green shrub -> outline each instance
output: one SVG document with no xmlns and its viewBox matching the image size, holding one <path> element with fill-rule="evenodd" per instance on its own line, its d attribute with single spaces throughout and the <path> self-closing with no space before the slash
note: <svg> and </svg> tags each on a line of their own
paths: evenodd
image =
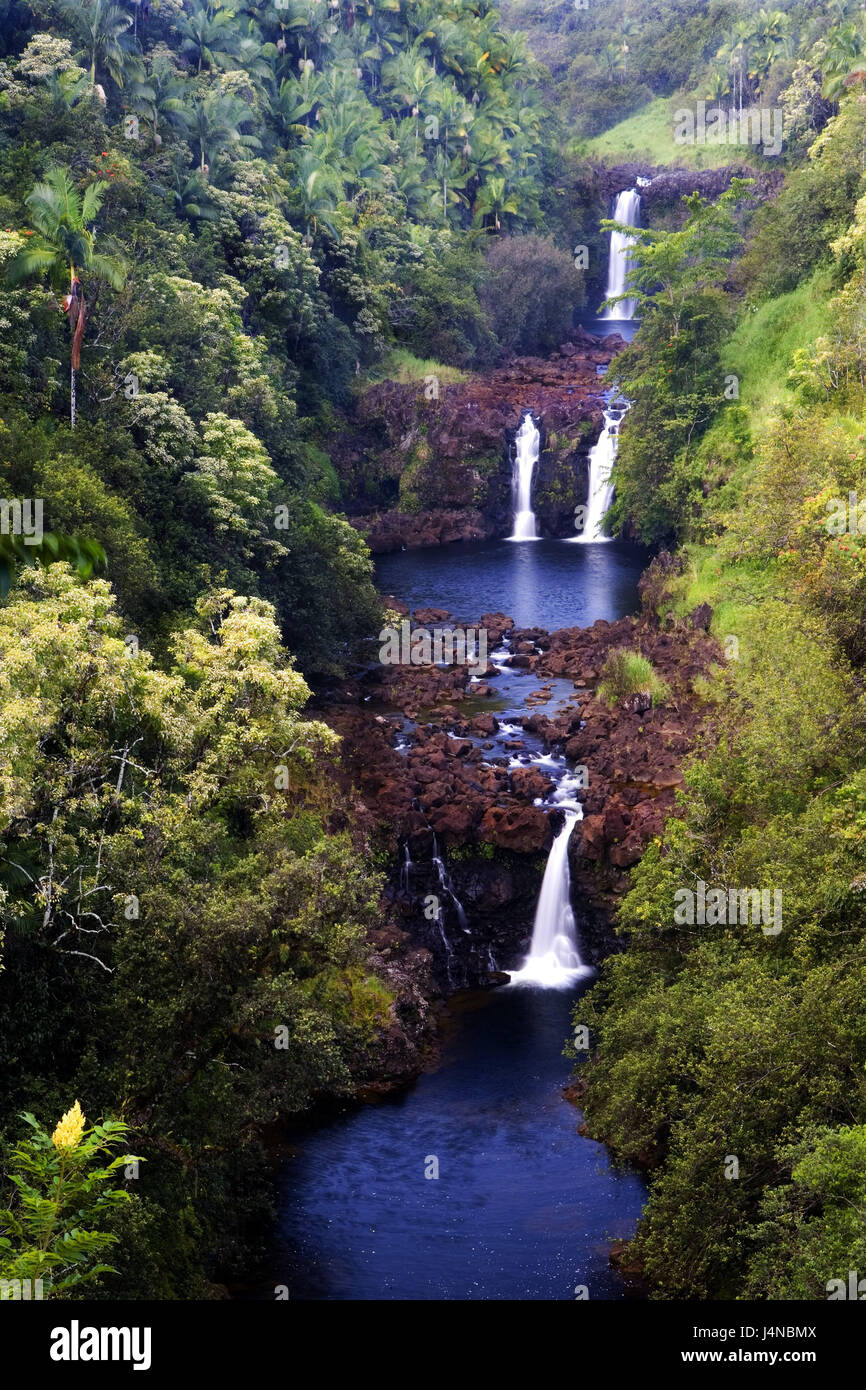
<svg viewBox="0 0 866 1390">
<path fill-rule="evenodd" d="M 602 678 L 597 690 L 598 697 L 610 706 L 616 705 L 630 696 L 645 692 L 651 696 L 653 705 L 660 703 L 670 691 L 667 684 L 663 682 L 654 670 L 650 661 L 640 653 L 616 648 L 606 659 L 601 672 Z"/>
</svg>

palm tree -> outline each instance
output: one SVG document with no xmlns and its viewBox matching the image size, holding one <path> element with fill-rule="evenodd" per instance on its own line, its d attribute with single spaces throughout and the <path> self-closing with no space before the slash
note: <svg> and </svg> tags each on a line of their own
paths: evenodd
<svg viewBox="0 0 866 1390">
<path fill-rule="evenodd" d="M 180 48 L 181 53 L 188 54 L 196 65 L 196 73 L 201 73 L 203 65 L 209 68 L 229 68 L 234 66 L 238 35 L 234 12 L 226 9 L 217 9 L 212 14 L 209 7 L 197 3 L 189 14 L 183 16 L 180 26 L 182 37 Z"/>
<path fill-rule="evenodd" d="M 497 73 L 514 78 L 528 73 L 530 62 L 526 41 L 521 34 L 516 33 L 502 40 L 502 51 L 497 61 Z"/>
<path fill-rule="evenodd" d="M 705 95 L 706 99 L 715 103 L 720 103 L 725 96 L 731 94 L 731 79 L 729 70 L 722 65 L 711 68 L 708 74 Z"/>
<path fill-rule="evenodd" d="M 389 170 L 393 187 L 403 203 L 410 218 L 421 220 L 421 213 L 426 204 L 428 190 L 427 163 L 414 151 L 414 136 L 407 123 L 403 123 L 408 133 L 408 139 L 398 130 L 396 138 L 401 150 L 401 156 Z"/>
<path fill-rule="evenodd" d="M 732 99 L 737 98 L 740 113 L 742 116 L 744 84 L 748 93 L 748 79 L 750 46 L 754 38 L 753 30 L 747 23 L 740 21 L 728 32 L 717 54 L 717 59 L 726 63 L 730 74 L 730 88 Z"/>
<path fill-rule="evenodd" d="M 322 104 L 325 98 L 325 83 L 322 75 L 318 74 L 311 62 L 302 69 L 299 79 L 291 75 L 281 80 L 276 99 L 270 104 L 285 134 L 303 134 L 308 128 L 309 120 Z"/>
<path fill-rule="evenodd" d="M 499 233 L 501 229 L 501 218 L 505 213 L 516 214 L 520 211 L 518 200 L 514 193 L 509 192 L 505 176 L 497 175 L 488 179 L 479 190 L 475 199 L 473 225 L 484 225 L 485 218 L 490 218 L 495 232 Z"/>
<path fill-rule="evenodd" d="M 617 71 L 621 68 L 622 62 L 622 53 L 620 48 L 612 43 L 608 43 L 601 52 L 600 57 L 606 69 L 607 78 L 612 81 Z"/>
<path fill-rule="evenodd" d="M 511 163 L 507 143 L 493 126 L 485 121 L 479 119 L 473 126 L 467 143 L 469 147 L 464 146 L 463 159 L 464 167 L 471 177 L 475 178 L 479 184 L 489 177 L 501 171 L 504 165 Z"/>
<path fill-rule="evenodd" d="M 787 32 L 789 21 L 788 15 L 782 10 L 769 11 L 763 7 L 758 13 L 754 21 L 757 37 L 762 41 L 780 42 Z"/>
<path fill-rule="evenodd" d="M 825 79 L 823 93 L 829 99 L 833 100 L 839 95 L 845 84 L 845 80 L 852 72 L 863 68 L 864 41 L 863 34 L 855 22 L 849 22 L 830 32 L 827 38 L 824 55 L 821 60 L 822 73 Z"/>
<path fill-rule="evenodd" d="M 92 225 L 100 210 L 109 183 L 96 180 L 79 193 L 65 170 L 55 167 L 47 172 L 44 182 L 36 186 L 26 200 L 37 236 L 12 259 L 7 272 L 10 283 L 17 283 L 35 274 L 68 280 L 69 292 L 64 297 L 64 309 L 68 313 L 72 335 L 71 364 L 71 425 L 75 426 L 76 404 L 76 372 L 80 364 L 80 351 L 86 319 L 86 303 L 81 275 L 87 280 L 104 281 L 119 291 L 125 282 L 125 267 L 121 261 L 95 252 Z"/>
<path fill-rule="evenodd" d="M 431 64 L 421 52 L 417 39 L 411 48 L 383 67 L 383 80 L 395 102 L 399 102 L 401 109 L 409 109 L 414 123 L 415 149 L 417 153 L 419 118 L 424 100 L 435 81 L 435 75 Z"/>
<path fill-rule="evenodd" d="M 251 34 L 240 36 L 237 42 L 234 65 L 246 71 L 252 80 L 261 87 L 273 79 L 274 74 L 273 61 L 278 55 L 274 44 L 264 44 Z"/>
<path fill-rule="evenodd" d="M 443 221 L 447 222 L 449 206 L 458 206 L 466 201 L 462 194 L 467 180 L 461 172 L 459 163 L 448 156 L 444 148 L 440 144 L 437 148 L 432 162 L 435 182 L 429 197 L 429 205 L 432 211 L 438 210 L 441 205 Z"/>
<path fill-rule="evenodd" d="M 199 173 L 206 178 L 220 155 L 231 149 L 242 158 L 249 157 L 246 151 L 262 148 L 258 137 L 241 133 L 240 127 L 252 119 L 250 108 L 238 97 L 212 90 L 204 95 L 197 94 L 186 114 L 186 121 L 189 137 L 198 155 Z"/>
<path fill-rule="evenodd" d="M 61 0 L 61 7 L 72 23 L 82 44 L 83 54 L 90 67 L 90 83 L 92 90 L 98 87 L 97 76 L 104 69 L 119 87 L 123 86 L 124 69 L 129 51 L 127 32 L 132 23 L 131 17 L 110 0 Z"/>
<path fill-rule="evenodd" d="M 444 87 L 437 95 L 440 129 L 440 148 L 434 159 L 437 181 L 441 181 L 443 220 L 447 220 L 448 203 L 459 201 L 458 197 L 449 195 L 449 179 L 454 186 L 455 180 L 451 172 L 450 141 L 458 139 L 462 142 L 466 140 L 474 119 L 474 114 L 455 87 Z"/>
<path fill-rule="evenodd" d="M 55 71 L 47 78 L 47 86 L 53 104 L 58 111 L 68 110 L 73 107 L 91 90 L 87 75 L 76 65 L 64 71 Z"/>
<path fill-rule="evenodd" d="M 309 232 L 317 234 L 320 223 L 335 239 L 339 241 L 339 233 L 333 219 L 343 195 L 343 190 L 335 173 L 314 151 L 306 149 L 296 154 L 295 161 L 299 176 L 299 188 L 304 216 Z"/>
<path fill-rule="evenodd" d="M 183 97 L 186 85 L 175 73 L 170 63 L 164 59 L 153 62 L 151 71 L 146 80 L 140 83 L 135 82 L 130 85 L 128 103 L 131 109 L 144 117 L 149 126 L 154 149 L 163 143 L 160 127 L 181 131 L 185 129 Z"/>
<path fill-rule="evenodd" d="M 377 86 L 382 63 L 387 59 L 395 56 L 402 45 L 402 35 L 398 27 L 400 8 L 399 0 L 361 0 L 358 9 L 360 24 L 356 24 L 367 43 L 360 55 L 361 67 L 367 66 L 371 72 L 373 89 Z"/>
<path fill-rule="evenodd" d="M 176 217 L 187 219 L 194 224 L 199 221 L 215 221 L 219 218 L 217 210 L 211 201 L 207 183 L 198 169 L 191 171 L 184 167 L 186 160 L 185 156 L 175 157 L 173 164 L 174 183 L 172 190 Z"/>
</svg>

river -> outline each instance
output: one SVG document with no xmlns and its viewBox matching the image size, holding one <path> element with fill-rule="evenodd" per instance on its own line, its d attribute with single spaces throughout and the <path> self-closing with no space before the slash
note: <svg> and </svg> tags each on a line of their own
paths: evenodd
<svg viewBox="0 0 866 1390">
<path fill-rule="evenodd" d="M 346 1110 L 297 1134 L 281 1175 L 278 1231 L 261 1297 L 284 1285 L 292 1299 L 365 1300 L 574 1299 L 584 1287 L 589 1299 L 625 1298 L 625 1284 L 608 1263 L 610 1241 L 631 1236 L 646 1194 L 639 1176 L 611 1169 L 604 1147 L 579 1135 L 580 1112 L 562 1094 L 572 1069 L 563 1052 L 574 1003 L 593 981 L 585 977 L 566 990 L 521 985 L 455 997 L 446 1012 L 445 1043 L 439 1065 L 398 1096 Z M 382 556 L 377 567 L 378 586 L 416 606 L 446 607 L 456 618 L 477 619 L 483 611 L 504 611 L 521 626 L 589 625 L 599 618 L 613 620 L 637 608 L 636 584 L 647 556 L 618 541 L 589 547 L 545 540 L 522 545 L 497 540 Z M 504 672 L 503 693 L 515 687 Z M 579 940 L 580 904 L 575 904 Z"/>
</svg>

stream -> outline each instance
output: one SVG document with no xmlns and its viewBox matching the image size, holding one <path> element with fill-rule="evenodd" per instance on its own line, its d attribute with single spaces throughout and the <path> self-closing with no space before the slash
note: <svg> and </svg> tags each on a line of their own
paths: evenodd
<svg viewBox="0 0 866 1390">
<path fill-rule="evenodd" d="M 632 1235 L 646 1194 L 639 1176 L 613 1170 L 604 1147 L 578 1134 L 581 1112 L 561 1094 L 571 1075 L 571 1063 L 562 1055 L 574 1003 L 593 981 L 588 971 L 564 988 L 542 988 L 529 982 L 453 997 L 445 1015 L 443 1052 L 437 1067 L 399 1095 L 346 1111 L 297 1134 L 281 1174 L 278 1231 L 261 1297 L 273 1297 L 273 1286 L 286 1285 L 291 1299 L 567 1300 L 583 1285 L 591 1299 L 625 1298 L 626 1284 L 607 1262 L 611 1241 Z M 501 540 L 385 555 L 376 566 L 378 587 L 416 605 L 444 606 L 457 616 L 477 619 L 482 611 L 503 610 L 521 626 L 536 623 L 548 628 L 615 619 L 638 608 L 636 585 L 647 556 L 620 541 L 590 547 L 540 539 L 524 546 Z M 522 709 L 523 691 L 537 682 L 505 667 L 499 675 L 499 719 Z M 580 943 L 580 904 L 573 904 Z"/>
<path fill-rule="evenodd" d="M 566 762 L 523 737 L 523 752 L 509 763 L 538 763 L 556 784 L 549 803 L 567 808 L 565 824 L 553 842 L 538 900 L 529 956 L 508 985 L 452 996 L 442 1021 L 443 1045 L 436 1067 L 398 1095 L 347 1110 L 298 1134 L 281 1176 L 279 1222 L 264 1299 L 281 1285 L 293 1300 L 510 1300 L 623 1299 L 627 1285 L 609 1263 L 610 1244 L 633 1234 L 646 1194 L 639 1176 L 613 1169 L 604 1147 L 579 1134 L 580 1113 L 562 1094 L 572 1069 L 562 1050 L 573 1026 L 572 1009 L 593 980 L 580 955 L 580 905 L 572 900 L 567 842 L 581 815 Z M 538 424 L 527 410 L 515 437 L 512 486 L 513 532 L 508 539 L 386 554 L 377 563 L 377 587 L 411 606 L 448 609 L 453 623 L 470 626 L 487 612 L 504 612 L 519 628 L 589 626 L 599 619 L 614 621 L 638 608 L 637 583 L 648 557 L 634 546 L 604 538 L 602 523 L 613 494 L 610 476 L 617 452 L 619 423 L 629 403 L 609 402 L 602 434 L 591 454 L 588 517 L 579 544 L 540 538 L 531 499 L 540 443 Z M 508 652 L 492 653 L 499 743 L 522 730 L 508 722 L 524 713 L 525 673 L 502 663 Z M 607 297 L 626 291 L 632 240 L 612 233 Z M 621 192 L 613 209 L 616 220 L 638 225 L 641 195 L 634 189 Z M 635 303 L 627 298 L 606 317 L 607 323 L 631 330 Z M 574 698 L 569 682 L 550 682 L 551 702 Z M 452 894 L 462 931 L 472 931 L 472 921 Z M 396 746 L 405 748 L 412 727 L 405 721 Z M 437 857 L 441 883 L 451 893 L 446 865 Z"/>
</svg>

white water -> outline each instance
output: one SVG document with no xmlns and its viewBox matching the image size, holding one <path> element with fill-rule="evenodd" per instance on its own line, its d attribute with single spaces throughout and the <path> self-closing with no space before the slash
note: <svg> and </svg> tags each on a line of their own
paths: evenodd
<svg viewBox="0 0 866 1390">
<path fill-rule="evenodd" d="M 540 435 L 531 415 L 527 412 L 515 437 L 515 455 L 512 484 L 514 516 L 513 533 L 508 539 L 512 541 L 538 540 L 535 517 L 531 504 L 532 476 L 539 456 Z"/>
<path fill-rule="evenodd" d="M 436 867 L 440 885 L 451 901 L 457 916 L 459 924 L 464 932 L 469 931 L 466 915 L 462 905 L 454 892 L 452 883 L 439 853 L 437 840 L 434 833 L 433 842 L 433 862 Z M 444 937 L 444 915 L 440 906 L 439 915 Z"/>
<path fill-rule="evenodd" d="M 414 869 L 414 864 L 411 859 L 408 845 L 408 841 L 404 846 L 404 861 L 401 867 L 401 889 L 407 893 L 411 892 L 411 882 L 410 877 Z"/>
<path fill-rule="evenodd" d="M 520 970 L 511 973 L 511 984 L 533 984 L 551 988 L 565 988 L 593 971 L 582 962 L 577 942 L 576 925 L 571 903 L 571 886 L 568 853 L 569 838 L 582 816 L 582 805 L 570 795 L 581 785 L 578 778 L 566 775 L 559 784 L 549 803 L 565 810 L 566 819 L 550 849 L 535 915 L 529 955 Z"/>
<path fill-rule="evenodd" d="M 618 232 L 611 232 L 606 300 L 624 292 L 627 286 L 627 277 L 632 264 L 630 249 L 635 243 L 635 239 Z M 621 192 L 617 199 L 613 216 L 615 221 L 631 226 L 639 226 L 641 199 L 636 189 Z M 606 318 L 625 320 L 633 320 L 636 304 L 634 298 L 628 298 L 615 305 Z"/>
<path fill-rule="evenodd" d="M 589 453 L 589 480 L 587 504 L 588 510 L 585 525 L 581 534 L 569 539 L 571 543 L 596 543 L 610 540 L 602 531 L 603 519 L 613 500 L 614 490 L 612 479 L 612 471 L 618 452 L 620 424 L 628 408 L 627 403 L 620 401 L 609 406 L 604 413 L 604 427 L 598 441 Z"/>
</svg>

